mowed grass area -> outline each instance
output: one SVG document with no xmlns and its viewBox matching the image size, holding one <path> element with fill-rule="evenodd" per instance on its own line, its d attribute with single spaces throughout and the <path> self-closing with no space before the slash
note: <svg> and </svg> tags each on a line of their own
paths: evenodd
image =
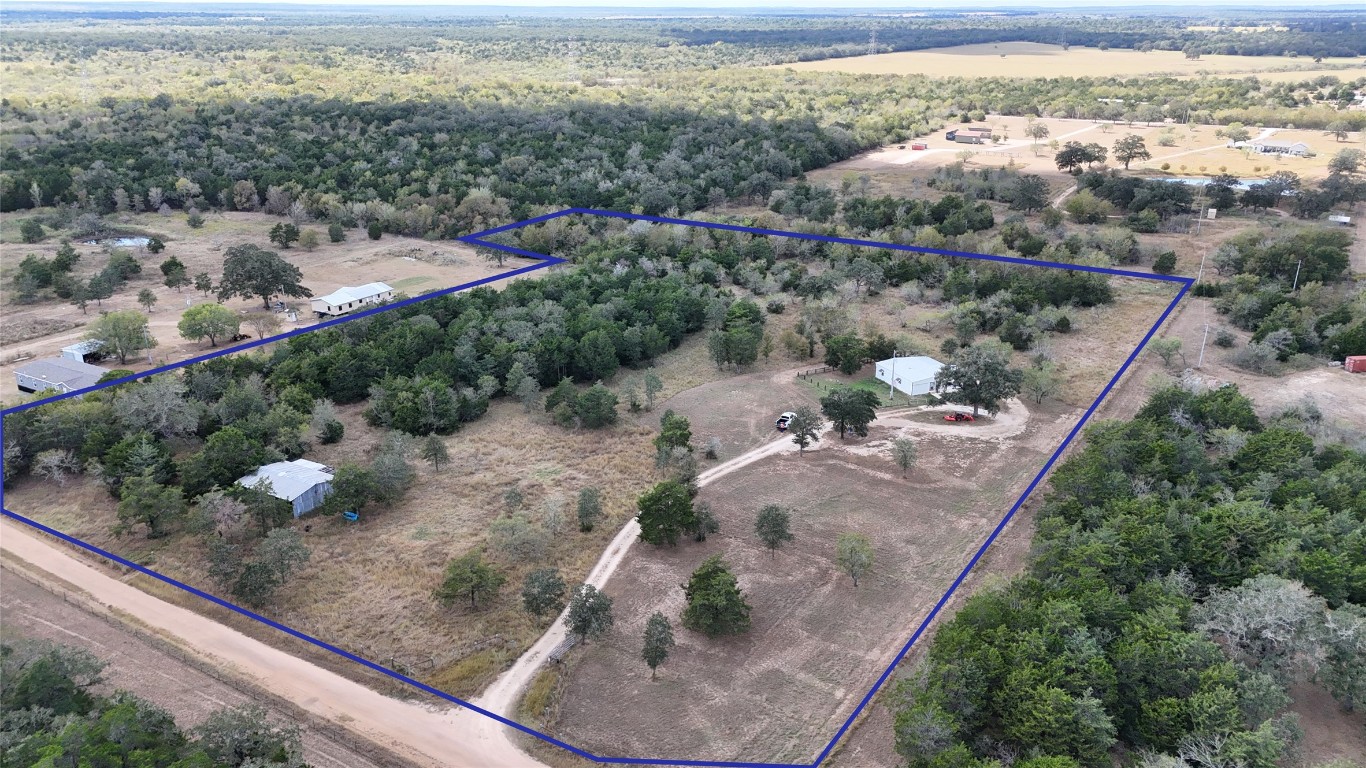
<svg viewBox="0 0 1366 768">
<path fill-rule="evenodd" d="M 1319 63 L 1308 57 L 1206 55 L 1197 60 L 1188 60 L 1183 53 L 1175 51 L 1140 52 L 1128 49 L 1101 50 L 1094 48 L 1075 46 L 1065 49 L 1057 45 L 1021 42 L 979 44 L 791 63 L 773 67 L 804 71 L 837 72 L 861 74 L 925 75 L 935 77 L 1059 77 L 1240 75 L 1300 69 L 1323 73 L 1337 66 L 1344 67 L 1340 76 L 1346 81 L 1358 77 L 1363 69 L 1358 58 L 1324 59 Z"/>
<path fill-rule="evenodd" d="M 1047 455 L 1028 440 L 1014 442 L 917 435 L 922 461 L 905 481 L 879 445 L 895 434 L 876 426 L 868 439 L 842 443 L 831 436 L 814 452 L 769 457 L 711 483 L 698 497 L 715 511 L 721 530 L 700 544 L 687 539 L 674 548 L 637 544 L 605 588 L 614 601 L 615 628 L 604 638 L 574 652 L 578 657 L 557 706 L 561 713 L 552 734 L 601 755 L 640 757 L 808 762 L 835 731 L 1005 511 L 1001 501 L 1019 490 Z M 730 565 L 751 608 L 752 628 L 743 635 L 710 639 L 680 626 L 685 600 L 681 586 L 702 559 L 720 553 Z M 673 622 L 677 644 L 655 682 L 640 657 L 641 634 L 648 616 L 658 609 Z M 844 532 L 862 533 L 872 542 L 876 564 L 857 586 L 835 566 L 835 541 Z M 755 514 L 770 502 L 790 509 L 795 539 L 773 555 L 753 535 Z M 1030 430 L 1056 432 L 1059 425 L 1043 419 Z"/>
</svg>

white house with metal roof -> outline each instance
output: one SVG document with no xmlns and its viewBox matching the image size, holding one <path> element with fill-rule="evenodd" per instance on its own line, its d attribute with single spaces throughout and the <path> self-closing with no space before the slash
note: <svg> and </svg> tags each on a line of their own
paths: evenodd
<svg viewBox="0 0 1366 768">
<path fill-rule="evenodd" d="M 86 388 L 95 385 L 103 375 L 109 372 L 108 369 L 65 357 L 58 357 L 35 361 L 18 367 L 15 372 L 18 389 L 23 392 L 32 393 L 50 390 L 66 393 Z"/>
<path fill-rule="evenodd" d="M 888 384 L 894 389 L 908 395 L 921 395 L 930 393 L 933 389 L 935 376 L 944 365 L 940 362 L 927 356 L 904 356 L 876 362 L 876 378 Z"/>
<path fill-rule="evenodd" d="M 311 309 L 320 316 L 337 316 L 344 315 L 368 305 L 391 299 L 394 294 L 393 288 L 382 282 L 375 282 L 355 287 L 343 287 L 325 296 L 313 298 L 311 302 Z"/>
<path fill-rule="evenodd" d="M 239 479 L 238 484 L 247 487 L 254 486 L 263 479 L 271 483 L 271 495 L 291 503 L 293 516 L 297 518 L 319 506 L 331 492 L 331 484 L 334 472 L 332 468 L 316 462 L 301 459 L 291 461 L 277 462 L 260 467 L 253 473 Z"/>
</svg>

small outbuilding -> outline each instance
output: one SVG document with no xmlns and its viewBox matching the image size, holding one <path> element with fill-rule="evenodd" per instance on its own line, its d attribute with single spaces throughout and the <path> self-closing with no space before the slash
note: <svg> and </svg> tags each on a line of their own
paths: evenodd
<svg viewBox="0 0 1366 768">
<path fill-rule="evenodd" d="M 17 386 L 20 391 L 30 393 L 52 390 L 62 393 L 67 393 L 87 388 L 96 384 L 103 375 L 109 372 L 107 369 L 63 356 L 31 362 L 15 369 Z"/>
<path fill-rule="evenodd" d="M 888 384 L 896 390 L 911 396 L 928 394 L 933 390 L 935 377 L 944 364 L 927 356 L 904 356 L 876 362 L 876 378 Z"/>
<path fill-rule="evenodd" d="M 253 473 L 239 479 L 237 484 L 251 488 L 263 479 L 271 483 L 271 496 L 289 502 L 292 506 L 293 517 L 297 518 L 319 506 L 331 492 L 334 472 L 332 468 L 316 462 L 302 459 L 278 462 L 260 467 Z"/>
<path fill-rule="evenodd" d="M 105 342 L 97 339 L 90 339 L 61 348 L 61 356 L 67 359 L 89 363 L 103 358 L 102 350 Z"/>
<path fill-rule="evenodd" d="M 382 282 L 374 282 L 356 287 L 342 287 L 330 294 L 312 299 L 311 308 L 319 316 L 341 316 L 371 304 L 375 304 L 393 298 L 394 292 L 390 286 Z"/>
</svg>

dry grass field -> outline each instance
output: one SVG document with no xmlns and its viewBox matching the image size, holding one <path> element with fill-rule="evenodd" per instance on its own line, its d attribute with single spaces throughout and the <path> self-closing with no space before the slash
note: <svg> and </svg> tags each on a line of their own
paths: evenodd
<svg viewBox="0 0 1366 768">
<path fill-rule="evenodd" d="M 555 734 L 600 755 L 795 762 L 809 760 L 831 735 L 940 595 L 1078 415 L 1075 409 L 1046 405 L 1015 440 L 980 439 L 965 430 L 961 436 L 916 435 L 923 459 L 905 481 L 884 454 L 892 429 L 875 427 L 868 439 L 842 443 L 832 437 L 804 457 L 789 453 L 761 460 L 708 486 L 700 496 L 716 513 L 722 530 L 701 544 L 685 541 L 675 548 L 637 545 L 606 588 L 614 600 L 616 626 L 608 637 L 585 648 L 563 692 Z M 684 602 L 679 586 L 702 559 L 723 553 L 753 609 L 751 631 L 735 638 L 708 639 L 677 624 Z M 675 621 L 676 647 L 654 683 L 638 655 L 643 622 L 657 609 Z M 872 540 L 877 565 L 857 587 L 834 566 L 834 541 L 843 532 L 859 532 Z M 772 557 L 753 535 L 754 515 L 768 502 L 790 508 L 796 539 Z"/>
<path fill-rule="evenodd" d="M 149 362 L 145 356 L 121 366 L 114 360 L 104 361 L 104 367 L 140 370 L 183 360 L 210 351 L 209 343 L 181 339 L 176 325 L 187 306 L 213 300 L 189 286 L 180 291 L 165 287 L 159 264 L 173 255 L 184 263 L 190 276 L 207 271 L 216 281 L 221 275 L 225 248 L 247 242 L 275 251 L 302 270 L 303 284 L 319 297 L 344 286 L 383 281 L 408 296 L 465 283 L 534 263 L 531 259 L 511 258 L 500 268 L 476 255 L 473 248 L 462 244 L 388 235 L 377 241 L 369 240 L 361 230 L 349 230 L 346 242 L 328 243 L 324 226 L 304 225 L 319 232 L 324 243 L 311 252 L 297 246 L 283 251 L 269 242 L 268 229 L 285 219 L 257 213 L 234 212 L 208 215 L 202 229 L 190 229 L 183 215 L 138 214 L 116 221 L 110 216 L 110 226 L 123 233 L 159 237 L 167 246 L 160 255 L 141 249 L 129 249 L 142 266 L 142 271 L 102 305 L 91 304 L 85 311 L 52 296 L 33 303 L 17 303 L 12 283 L 22 257 L 30 253 L 49 258 L 60 248 L 63 232 L 50 233 L 40 244 L 15 243 L 18 217 L 6 214 L 0 225 L 5 237 L 0 246 L 0 313 L 3 317 L 3 332 L 0 336 L 0 397 L 18 395 L 12 372 L 16 356 L 29 359 L 55 356 L 62 347 L 84 338 L 86 326 L 103 310 L 145 310 L 136 302 L 139 290 L 150 288 L 158 300 L 149 316 L 149 329 L 158 342 Z M 85 280 L 99 272 L 109 260 L 111 249 L 72 241 L 81 257 L 74 273 Z M 289 322 L 281 313 L 282 331 L 305 327 L 317 321 L 305 300 L 290 300 L 287 305 L 299 307 L 298 322 Z M 262 310 L 260 299 L 235 298 L 224 303 L 244 315 Z M 242 333 L 253 333 L 245 324 Z"/>
<path fill-rule="evenodd" d="M 979 44 L 792 63 L 774 66 L 799 71 L 839 72 L 863 74 L 925 75 L 935 77 L 1105 77 L 1239 75 L 1300 70 L 1336 74 L 1347 81 L 1366 72 L 1358 59 L 1326 59 L 1317 63 L 1311 58 L 1209 55 L 1193 61 L 1176 51 L 1141 52 L 1128 49 L 1106 50 L 1077 46 L 1065 49 L 1057 45 L 1021 42 Z"/>
</svg>

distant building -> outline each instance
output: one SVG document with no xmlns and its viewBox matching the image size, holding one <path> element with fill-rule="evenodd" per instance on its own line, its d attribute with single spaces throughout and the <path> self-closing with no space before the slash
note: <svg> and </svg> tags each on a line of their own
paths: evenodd
<svg viewBox="0 0 1366 768">
<path fill-rule="evenodd" d="M 260 467 L 253 473 L 237 480 L 239 485 L 250 488 L 263 479 L 270 481 L 273 496 L 291 503 L 293 516 L 297 518 L 319 506 L 331 492 L 334 469 L 312 461 L 298 459 L 291 461 L 278 462 Z"/>
<path fill-rule="evenodd" d="M 905 356 L 876 362 L 876 378 L 888 384 L 895 389 L 907 395 L 921 395 L 930 393 L 933 389 L 935 376 L 944 365 L 938 361 L 926 356 Z"/>
<path fill-rule="evenodd" d="M 393 288 L 382 282 L 375 282 L 356 287 L 343 287 L 325 296 L 313 298 L 311 302 L 312 310 L 320 316 L 337 316 L 344 315 L 368 305 L 387 300 L 393 297 Z"/>
<path fill-rule="evenodd" d="M 15 373 L 18 389 L 23 392 L 32 393 L 50 390 L 66 393 L 83 389 L 95 385 L 108 370 L 85 362 L 64 357 L 58 357 L 31 362 L 16 368 Z"/>
<path fill-rule="evenodd" d="M 80 362 L 90 362 L 104 358 L 102 351 L 105 342 L 97 339 L 91 339 L 64 347 L 61 351 L 61 357 Z"/>
<path fill-rule="evenodd" d="M 992 139 L 991 128 L 975 127 L 966 127 L 953 130 L 947 131 L 945 135 L 946 140 L 961 143 L 981 144 L 990 143 Z"/>
<path fill-rule="evenodd" d="M 1303 142 L 1264 141 L 1253 141 L 1246 145 L 1259 154 L 1274 154 L 1294 156 L 1307 156 L 1310 152 L 1310 148 Z"/>
</svg>

